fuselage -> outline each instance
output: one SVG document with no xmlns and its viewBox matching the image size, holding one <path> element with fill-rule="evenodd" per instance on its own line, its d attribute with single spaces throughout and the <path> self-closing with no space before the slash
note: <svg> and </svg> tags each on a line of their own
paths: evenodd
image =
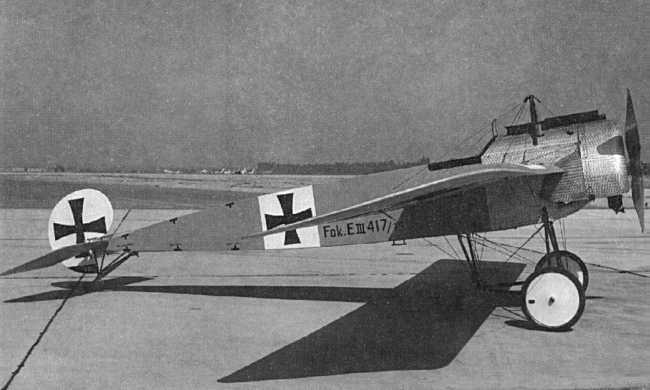
<svg viewBox="0 0 650 390">
<path fill-rule="evenodd" d="M 529 132 L 509 129 L 509 134 L 493 138 L 480 155 L 472 157 L 368 175 L 332 182 L 312 185 L 234 201 L 220 207 L 165 221 L 112 239 L 107 250 L 114 252 L 136 247 L 140 251 L 189 250 L 280 249 L 335 246 L 503 230 L 540 223 L 545 209 L 550 219 L 559 219 L 577 211 L 595 198 L 619 196 L 628 191 L 626 146 L 623 140 L 624 128 L 592 111 L 592 115 L 577 114 L 544 120 L 535 146 Z M 249 237 L 252 232 L 262 232 L 278 226 L 360 205 L 434 183 L 441 183 L 450 178 L 461 178 L 479 172 L 463 185 L 409 200 L 396 206 L 362 213 L 348 219 L 337 219 L 282 233 Z M 528 169 L 545 166 L 558 173 L 538 175 L 507 175 L 494 178 L 494 171 L 523 165 Z"/>
<path fill-rule="evenodd" d="M 532 144 L 529 134 L 516 134 L 497 137 L 481 157 L 481 163 L 486 164 L 508 163 L 525 164 L 554 165 L 566 170 L 556 183 L 545 183 L 548 187 L 547 199 L 556 202 L 568 203 L 576 201 L 591 200 L 619 195 L 629 191 L 628 170 L 623 127 L 617 123 L 603 118 L 582 123 L 577 123 L 561 126 L 543 131 L 544 136 L 538 138 L 537 146 Z"/>
<path fill-rule="evenodd" d="M 594 199 L 616 197 L 629 191 L 628 164 L 625 147 L 623 126 L 600 115 L 593 115 L 587 120 L 582 121 L 570 120 L 565 121 L 550 119 L 549 123 L 554 126 L 543 130 L 535 145 L 527 132 L 521 131 L 526 125 L 512 128 L 512 134 L 496 137 L 480 156 L 482 164 L 499 164 L 506 163 L 548 166 L 556 166 L 563 169 L 565 173 L 533 184 L 520 182 L 495 183 L 486 187 L 490 230 L 501 230 L 540 222 L 540 210 L 545 207 L 552 219 L 559 219 L 577 211 Z"/>
<path fill-rule="evenodd" d="M 540 222 L 542 210 L 546 209 L 551 219 L 560 219 L 578 211 L 595 198 L 607 198 L 620 201 L 620 196 L 629 191 L 628 166 L 624 126 L 593 111 L 548 119 L 540 123 L 542 135 L 534 143 L 527 129 L 530 124 L 508 127 L 508 134 L 495 137 L 478 156 L 446 162 L 430 164 L 434 169 L 442 169 L 469 164 L 517 164 L 559 167 L 565 172 L 561 175 L 536 180 L 512 179 L 490 183 L 432 203 L 428 210 L 420 209 L 409 222 L 410 226 L 419 225 L 418 234 L 424 231 L 431 236 L 450 234 L 460 231 L 471 232 L 483 232 L 508 229 L 534 224 Z M 413 238 L 412 229 L 392 237 L 398 239 Z M 454 210 L 455 217 L 446 215 L 445 209 L 463 207 L 462 211 Z M 466 207 L 457 205 L 471 205 Z"/>
<path fill-rule="evenodd" d="M 577 211 L 595 198 L 619 195 L 628 191 L 626 150 L 622 139 L 623 129 L 616 123 L 599 117 L 595 120 L 560 125 L 545 130 L 535 146 L 528 134 L 511 134 L 494 138 L 480 155 L 470 158 L 360 176 L 344 180 L 292 189 L 233 202 L 226 206 L 162 222 L 112 240 L 108 250 L 136 247 L 142 251 L 183 250 L 280 249 L 336 246 L 509 229 L 539 223 L 544 208 L 552 219 L 559 219 Z M 474 171 L 477 165 L 495 167 L 504 164 L 557 167 L 565 171 L 559 175 L 491 180 L 482 180 L 458 190 L 416 200 L 400 207 L 300 229 L 290 234 L 281 233 L 260 238 L 240 240 L 250 232 L 270 229 L 279 224 L 289 223 L 311 215 L 322 215 L 423 185 Z"/>
</svg>

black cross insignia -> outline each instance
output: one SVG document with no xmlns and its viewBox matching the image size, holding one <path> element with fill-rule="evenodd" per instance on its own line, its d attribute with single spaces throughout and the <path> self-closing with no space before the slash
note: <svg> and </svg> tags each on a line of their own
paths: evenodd
<svg viewBox="0 0 650 390">
<path fill-rule="evenodd" d="M 294 214 L 293 211 L 293 193 L 277 195 L 283 214 L 282 216 L 265 214 L 266 225 L 269 230 L 280 225 L 284 225 L 294 223 L 312 217 L 312 211 L 310 208 Z M 295 244 L 300 243 L 300 240 L 296 231 L 297 230 L 293 230 L 285 232 L 285 238 L 284 245 Z"/>
<path fill-rule="evenodd" d="M 107 233 L 104 216 L 94 221 L 84 224 L 82 215 L 83 211 L 84 198 L 80 198 L 78 199 L 73 199 L 68 201 L 73 215 L 74 225 L 65 225 L 54 223 L 54 235 L 55 241 L 71 234 L 76 234 L 76 242 L 77 244 L 85 242 L 85 238 L 84 233 L 86 232 Z"/>
</svg>

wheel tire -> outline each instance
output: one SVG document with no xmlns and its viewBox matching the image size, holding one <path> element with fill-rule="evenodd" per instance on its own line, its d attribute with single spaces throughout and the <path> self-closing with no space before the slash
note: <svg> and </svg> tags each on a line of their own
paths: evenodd
<svg viewBox="0 0 650 390">
<path fill-rule="evenodd" d="M 570 272 L 560 267 L 548 267 L 536 271 L 527 278 L 522 289 L 522 310 L 529 321 L 546 330 L 559 331 L 570 329 L 581 317 L 585 306 L 585 297 L 584 290 L 579 280 Z"/>
<path fill-rule="evenodd" d="M 562 250 L 560 251 L 554 251 L 543 256 L 536 265 L 535 272 L 545 268 L 554 267 L 565 269 L 574 275 L 579 281 L 583 287 L 583 290 L 586 291 L 589 283 L 589 277 L 588 270 L 584 262 L 575 254 L 568 251 Z"/>
</svg>

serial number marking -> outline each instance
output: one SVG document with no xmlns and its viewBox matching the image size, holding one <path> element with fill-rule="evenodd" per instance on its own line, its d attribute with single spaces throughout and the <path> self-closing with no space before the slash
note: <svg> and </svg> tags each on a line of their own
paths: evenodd
<svg viewBox="0 0 650 390">
<path fill-rule="evenodd" d="M 378 233 L 382 233 L 384 232 L 389 233 L 392 227 L 392 221 L 386 217 L 362 222 L 351 222 L 341 225 L 337 224 L 333 225 L 322 225 L 323 237 L 334 238 L 356 235 Z"/>
</svg>

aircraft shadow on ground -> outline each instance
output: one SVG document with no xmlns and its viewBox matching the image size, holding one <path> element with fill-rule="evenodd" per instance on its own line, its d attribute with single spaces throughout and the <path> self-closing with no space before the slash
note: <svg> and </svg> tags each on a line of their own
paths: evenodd
<svg viewBox="0 0 650 390">
<path fill-rule="evenodd" d="M 351 373 L 402 370 L 435 369 L 448 365 L 455 357 L 497 306 L 519 306 L 520 298 L 512 294 L 497 293 L 476 289 L 471 282 L 467 264 L 457 260 L 439 260 L 412 278 L 394 288 L 363 288 L 300 286 L 200 286 L 185 285 L 135 286 L 129 285 L 151 279 L 145 278 L 122 277 L 104 281 L 101 290 L 245 297 L 282 299 L 365 302 L 364 305 L 306 336 L 220 379 L 227 383 L 333 375 Z M 525 267 L 522 263 L 484 262 L 480 265 L 482 279 L 490 283 L 507 283 L 515 281 Z M 58 282 L 51 285 L 67 289 L 53 291 L 15 299 L 5 302 L 24 302 L 65 298 L 77 282 Z M 81 295 L 100 290 L 88 284 L 74 290 L 73 295 Z"/>
<path fill-rule="evenodd" d="M 64 299 L 70 297 L 75 297 L 85 295 L 91 293 L 118 289 L 123 286 L 130 284 L 152 280 L 154 278 L 148 277 L 117 277 L 117 278 L 106 280 L 96 283 L 91 281 L 87 282 L 67 281 L 50 283 L 54 287 L 58 287 L 59 289 L 31 295 L 3 301 L 6 303 L 16 303 L 33 302 Z"/>
</svg>

